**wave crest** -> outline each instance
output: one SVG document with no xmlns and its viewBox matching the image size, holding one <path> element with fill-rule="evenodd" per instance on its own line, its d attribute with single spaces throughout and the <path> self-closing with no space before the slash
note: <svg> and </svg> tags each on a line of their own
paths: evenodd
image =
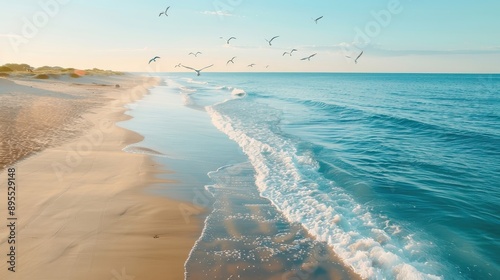
<svg viewBox="0 0 500 280">
<path fill-rule="evenodd" d="M 234 88 L 231 93 L 232 95 L 239 96 L 245 96 L 247 94 L 243 89 L 235 88 Z"/>
</svg>

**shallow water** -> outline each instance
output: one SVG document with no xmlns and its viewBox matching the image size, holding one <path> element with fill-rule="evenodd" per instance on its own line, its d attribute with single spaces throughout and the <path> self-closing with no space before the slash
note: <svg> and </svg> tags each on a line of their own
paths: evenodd
<svg viewBox="0 0 500 280">
<path fill-rule="evenodd" d="M 136 118 L 122 124 L 146 136 L 144 143 L 137 144 L 161 153 L 156 158 L 175 173 L 166 176 L 178 180 L 174 195 L 191 200 L 194 192 L 199 204 L 213 205 L 213 211 L 207 217 L 205 230 L 186 265 L 187 271 L 222 277 L 250 276 L 258 271 L 270 278 L 302 266 L 314 244 L 328 244 L 345 264 L 364 277 L 374 279 L 500 279 L 500 263 L 497 253 L 500 249 L 499 216 L 500 144 L 500 75 L 389 74 L 253 73 L 226 74 L 207 73 L 195 78 L 188 74 L 163 74 L 166 83 L 154 89 L 151 95 L 133 105 L 130 113 Z M 276 248 L 284 245 L 272 240 L 281 233 L 280 228 L 297 234 L 281 256 Z M 283 267 L 249 258 L 265 252 L 273 259 L 280 259 Z M 343 273 L 339 270 L 321 267 L 317 275 L 309 275 L 307 279 L 319 279 L 327 273 Z M 247 266 L 244 271 L 235 267 L 241 260 Z M 216 257 L 203 256 L 207 252 L 219 252 Z M 256 269 L 266 264 L 271 265 L 269 270 Z M 198 265 L 201 259 L 208 264 L 201 269 Z M 324 243 L 315 242 L 310 236 Z"/>
</svg>

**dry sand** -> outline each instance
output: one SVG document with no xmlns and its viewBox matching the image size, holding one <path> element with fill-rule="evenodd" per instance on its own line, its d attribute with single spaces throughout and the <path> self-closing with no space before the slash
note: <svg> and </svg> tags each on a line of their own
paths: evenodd
<svg viewBox="0 0 500 280">
<path fill-rule="evenodd" d="M 146 89 L 159 81 L 126 75 L 117 77 L 83 77 L 78 79 L 64 78 L 44 80 L 35 80 L 26 78 L 6 79 L 0 78 L 0 210 L 0 219 L 4 225 L 0 227 L 0 279 L 54 280 L 91 279 L 121 280 L 128 279 L 184 279 L 184 264 L 190 250 L 201 231 L 202 220 L 194 218 L 186 222 L 179 208 L 184 207 L 201 213 L 202 209 L 177 201 L 145 194 L 142 188 L 155 183 L 162 183 L 154 175 L 162 170 L 153 160 L 144 155 L 126 153 L 121 150 L 127 145 L 142 140 L 140 135 L 116 126 L 115 122 L 127 119 L 123 105 L 139 98 L 146 93 Z M 16 272 L 8 272 L 9 233 L 6 208 L 7 200 L 7 167 L 16 167 Z"/>
</svg>

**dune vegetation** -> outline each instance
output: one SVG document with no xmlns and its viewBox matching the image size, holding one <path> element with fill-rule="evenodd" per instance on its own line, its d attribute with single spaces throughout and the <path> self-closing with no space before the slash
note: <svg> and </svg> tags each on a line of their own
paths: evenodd
<svg viewBox="0 0 500 280">
<path fill-rule="evenodd" d="M 58 66 L 51 66 L 33 67 L 27 64 L 22 64 L 8 63 L 0 66 L 0 77 L 7 77 L 11 76 L 18 77 L 31 77 L 39 79 L 45 79 L 56 78 L 64 76 L 68 76 L 72 78 L 78 78 L 82 76 L 88 75 L 93 76 L 102 76 L 123 75 L 123 72 L 119 72 L 108 70 L 104 70 L 96 68 L 90 69 L 86 69 L 66 68 Z"/>
</svg>

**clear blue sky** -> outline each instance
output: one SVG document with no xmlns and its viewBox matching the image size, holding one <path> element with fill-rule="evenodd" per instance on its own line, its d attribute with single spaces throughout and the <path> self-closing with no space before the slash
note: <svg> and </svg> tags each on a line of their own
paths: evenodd
<svg viewBox="0 0 500 280">
<path fill-rule="evenodd" d="M 128 71 L 182 71 L 174 66 L 179 63 L 197 68 L 212 64 L 216 65 L 209 71 L 311 71 L 344 72 L 475 72 L 500 73 L 500 38 L 498 29 L 500 25 L 500 0 L 443 0 L 439 1 L 421 0 L 335 0 L 323 1 L 289 0 L 285 1 L 259 0 L 151 0 L 145 1 L 127 0 L 123 1 L 71 0 L 30 0 L 22 1 L 0 0 L 0 64 L 11 62 L 30 64 L 34 66 L 53 65 L 81 68 L 101 68 Z M 265 40 L 277 35 L 281 36 L 270 47 Z M 148 60 L 156 54 L 162 58 L 148 66 Z M 299 49 L 290 57 L 281 54 L 293 48 Z M 157 15 L 169 5 L 168 17 Z M 232 36 L 237 37 L 228 46 L 224 40 Z M 317 53 L 309 62 L 299 59 Z M 197 58 L 187 54 L 197 51 L 203 52 Z M 226 65 L 227 60 L 234 56 L 234 64 Z M 362 50 L 363 54 L 355 64 L 354 59 Z M 252 63 L 257 64 L 253 69 L 246 66 Z M 312 19 L 323 16 L 316 24 Z"/>
</svg>

